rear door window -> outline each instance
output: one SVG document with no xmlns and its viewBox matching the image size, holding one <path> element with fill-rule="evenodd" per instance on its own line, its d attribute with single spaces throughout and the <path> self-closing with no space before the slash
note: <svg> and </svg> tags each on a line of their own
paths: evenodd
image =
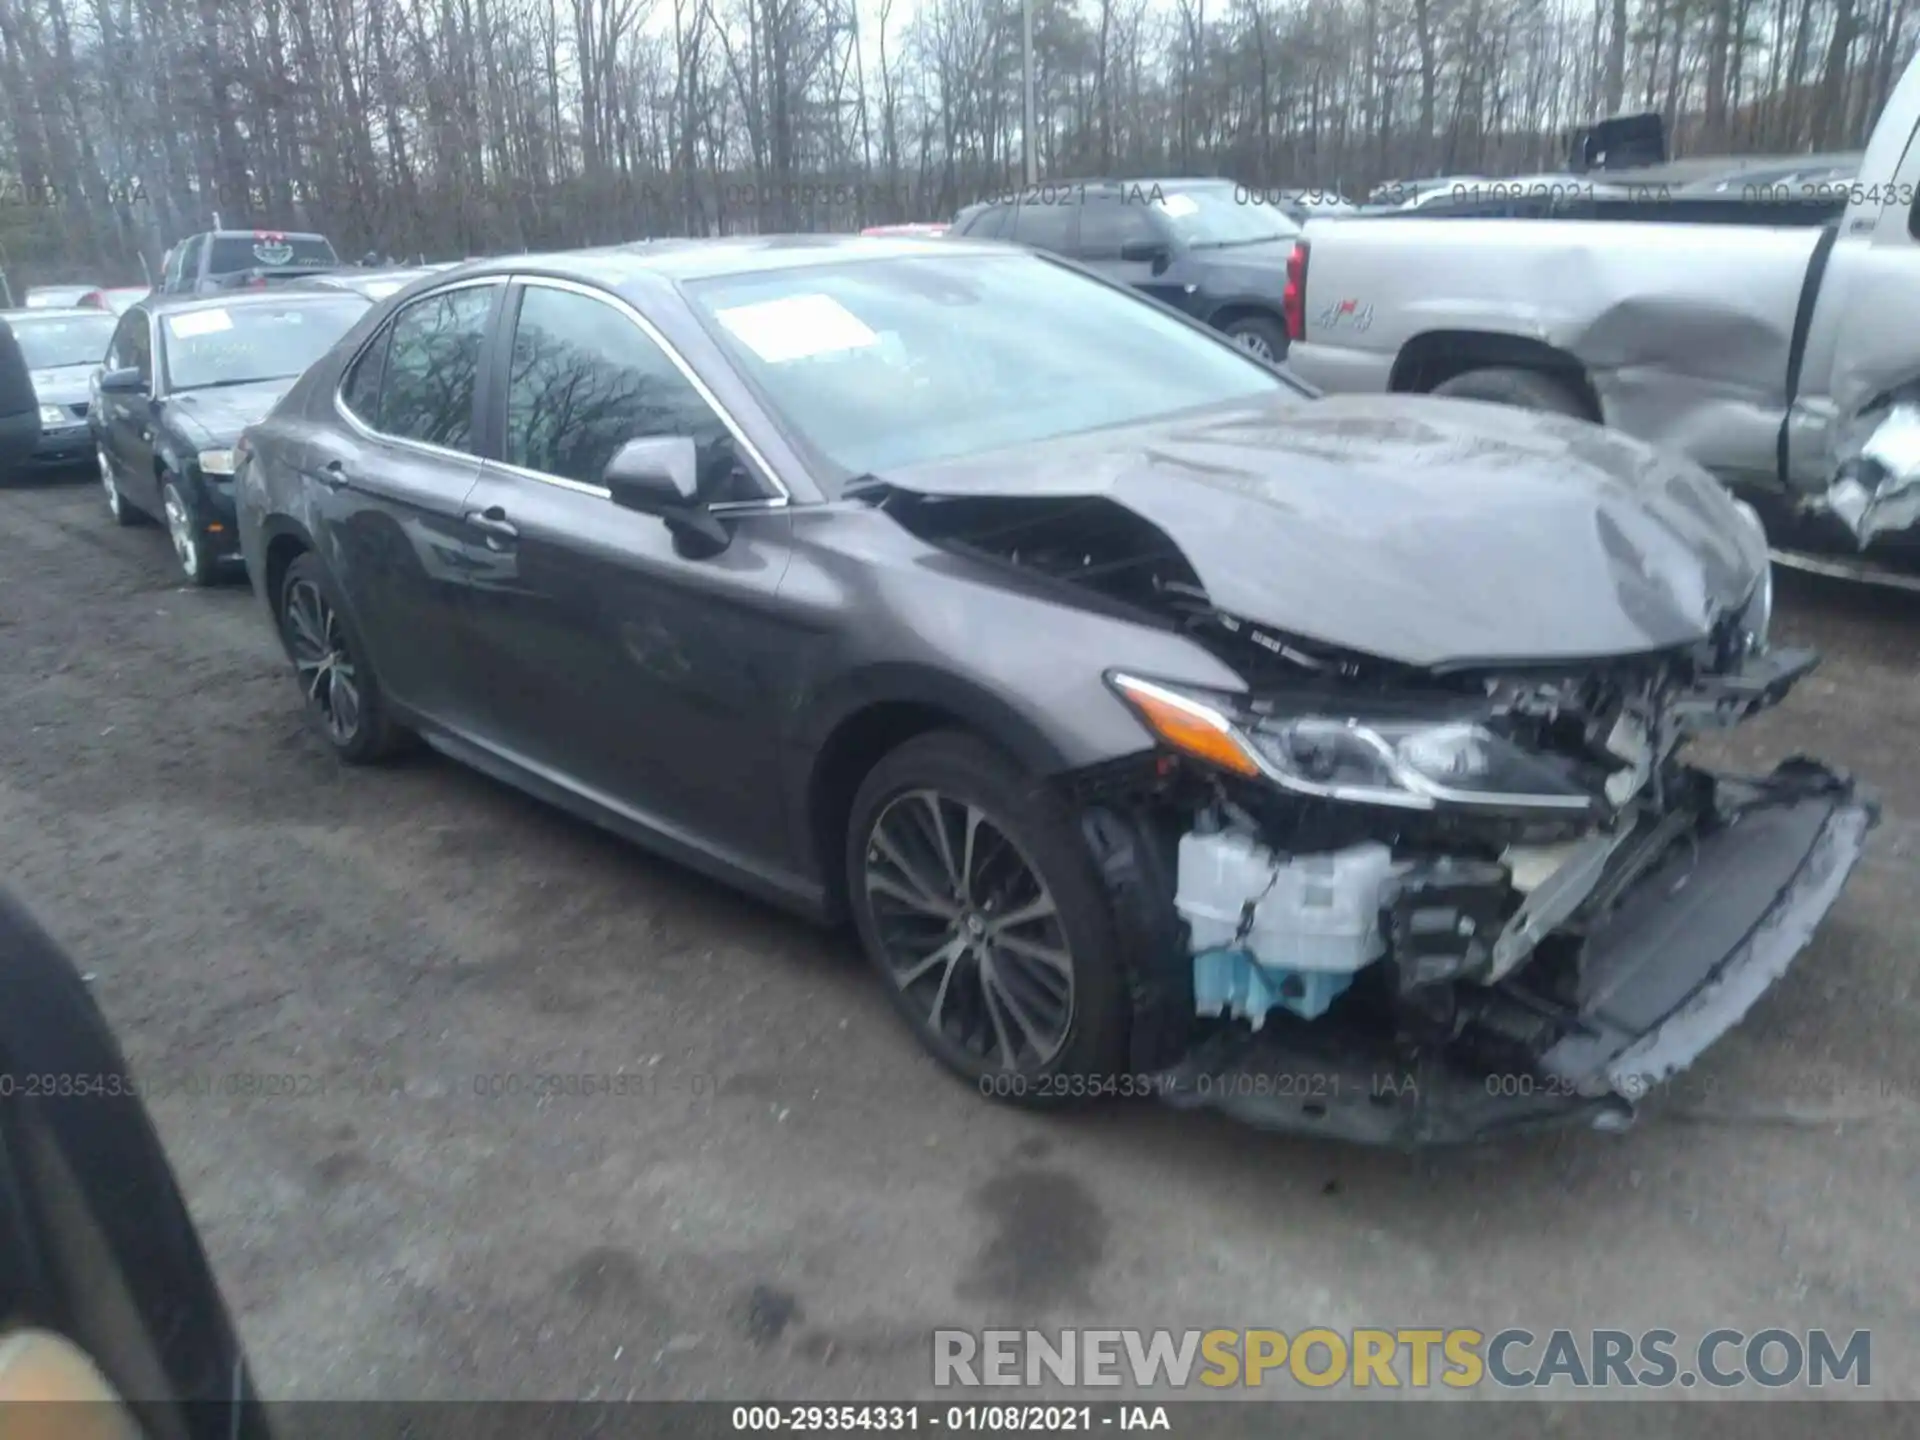
<svg viewBox="0 0 1920 1440">
<path fill-rule="evenodd" d="M 989 239 L 1001 238 L 1011 207 L 1004 205 L 991 205 L 970 219 L 967 227 L 962 233 L 970 238 Z"/>
<path fill-rule="evenodd" d="M 1124 246 L 1132 244 L 1152 244 L 1161 238 L 1145 202 L 1133 201 L 1117 195 L 1089 196 L 1081 211 L 1078 251 L 1081 258 L 1092 260 L 1119 260 Z"/>
<path fill-rule="evenodd" d="M 1011 238 L 1020 243 L 1043 250 L 1070 255 L 1077 240 L 1077 218 L 1080 207 L 1071 196 L 1065 199 L 1056 198 L 1023 200 L 1016 212 Z"/>
<path fill-rule="evenodd" d="M 401 310 L 392 323 L 380 386 L 375 428 L 391 437 L 477 454 L 474 408 L 490 313 L 500 285 L 473 285 L 424 297 Z"/>
</svg>

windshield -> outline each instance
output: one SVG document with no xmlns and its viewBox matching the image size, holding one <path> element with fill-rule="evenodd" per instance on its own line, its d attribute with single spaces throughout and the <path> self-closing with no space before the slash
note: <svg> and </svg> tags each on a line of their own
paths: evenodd
<svg viewBox="0 0 1920 1440">
<path fill-rule="evenodd" d="M 321 236 L 263 235 L 254 236 L 223 236 L 211 240 L 206 271 L 209 275 L 227 274 L 259 268 L 271 269 L 288 267 L 309 268 L 333 267 L 340 262 L 328 241 Z"/>
<path fill-rule="evenodd" d="M 40 319 L 17 318 L 11 324 L 28 369 L 36 370 L 83 365 L 100 365 L 116 327 L 116 317 L 109 312 L 103 311 L 96 315 Z"/>
<path fill-rule="evenodd" d="M 308 301 L 195 309 L 165 316 L 162 328 L 165 371 L 169 388 L 174 391 L 296 377 L 322 355 L 366 313 L 366 301 L 345 295 Z"/>
<path fill-rule="evenodd" d="M 1295 239 L 1302 233 L 1299 226 L 1260 191 L 1225 183 L 1172 190 L 1158 187 L 1149 201 L 1179 239 L 1190 248 L 1214 248 Z"/>
<path fill-rule="evenodd" d="M 858 262 L 712 278 L 684 287 L 703 319 L 787 423 L 849 477 L 1041 441 L 1225 402 L 1299 393 L 1272 370 L 1227 344 L 1118 290 L 1037 256 L 977 254 Z"/>
</svg>

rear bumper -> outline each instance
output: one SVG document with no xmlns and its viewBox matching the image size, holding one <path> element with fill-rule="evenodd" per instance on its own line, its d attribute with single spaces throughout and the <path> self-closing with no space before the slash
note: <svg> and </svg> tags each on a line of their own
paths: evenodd
<svg viewBox="0 0 1920 1440">
<path fill-rule="evenodd" d="M 1390 386 L 1394 355 L 1350 348 L 1321 342 L 1295 341 L 1289 348 L 1284 362 L 1289 372 L 1326 393 L 1385 393 Z"/>
<path fill-rule="evenodd" d="M 77 464 L 91 457 L 95 445 L 87 423 L 83 420 L 57 429 L 43 429 L 29 461 L 31 465 L 42 468 L 64 467 Z"/>
<path fill-rule="evenodd" d="M 1763 780 L 1720 779 L 1716 794 L 1723 823 L 1692 838 L 1636 883 L 1613 912 L 1589 933 L 1577 994 L 1556 1016 L 1555 1037 L 1526 1068 L 1491 1074 L 1441 1054 L 1408 1056 L 1385 1040 L 1317 1030 L 1313 1025 L 1271 1025 L 1257 1035 L 1218 1033 L 1161 1078 L 1160 1093 L 1175 1106 L 1215 1108 L 1261 1128 L 1311 1132 L 1370 1143 L 1413 1146 L 1459 1142 L 1548 1127 L 1626 1128 L 1640 1099 L 1683 1069 L 1742 1018 L 1802 952 L 1843 891 L 1878 814 L 1846 778 L 1808 762 L 1791 762 Z"/>
</svg>

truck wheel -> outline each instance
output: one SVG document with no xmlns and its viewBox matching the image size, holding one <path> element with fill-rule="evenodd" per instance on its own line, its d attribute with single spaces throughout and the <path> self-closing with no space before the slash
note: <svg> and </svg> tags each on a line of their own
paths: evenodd
<svg viewBox="0 0 1920 1440">
<path fill-rule="evenodd" d="M 1436 386 L 1431 393 L 1435 395 L 1494 403 L 1591 420 L 1595 418 L 1589 405 L 1568 383 L 1542 371 L 1507 367 L 1490 367 L 1467 371 Z"/>
<path fill-rule="evenodd" d="M 1261 315 L 1250 315 L 1237 318 L 1223 327 L 1223 332 L 1239 347 L 1269 363 L 1278 363 L 1285 357 L 1288 348 L 1287 339 L 1281 327 L 1271 319 Z"/>
</svg>

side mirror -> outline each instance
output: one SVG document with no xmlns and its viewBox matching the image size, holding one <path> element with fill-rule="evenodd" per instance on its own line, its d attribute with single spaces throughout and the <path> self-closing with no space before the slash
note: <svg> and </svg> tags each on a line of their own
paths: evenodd
<svg viewBox="0 0 1920 1440">
<path fill-rule="evenodd" d="M 732 538 L 726 526 L 698 501 L 699 459 L 695 442 L 686 435 L 632 439 L 621 446 L 605 466 L 602 481 L 615 505 L 663 519 L 685 553 L 704 559 L 726 549 Z"/>
<path fill-rule="evenodd" d="M 698 487 L 698 460 L 695 442 L 687 436 L 637 438 L 622 445 L 606 464 L 602 480 L 615 504 L 646 514 L 670 515 L 695 505 Z"/>
<path fill-rule="evenodd" d="M 104 370 L 100 375 L 99 388 L 102 394 L 141 395 L 148 393 L 149 386 L 136 367 Z"/>
<path fill-rule="evenodd" d="M 1120 256 L 1123 261 L 1135 263 L 1149 263 L 1158 266 L 1171 259 L 1171 249 L 1163 242 L 1155 240 L 1126 242 L 1121 246 Z"/>
</svg>

